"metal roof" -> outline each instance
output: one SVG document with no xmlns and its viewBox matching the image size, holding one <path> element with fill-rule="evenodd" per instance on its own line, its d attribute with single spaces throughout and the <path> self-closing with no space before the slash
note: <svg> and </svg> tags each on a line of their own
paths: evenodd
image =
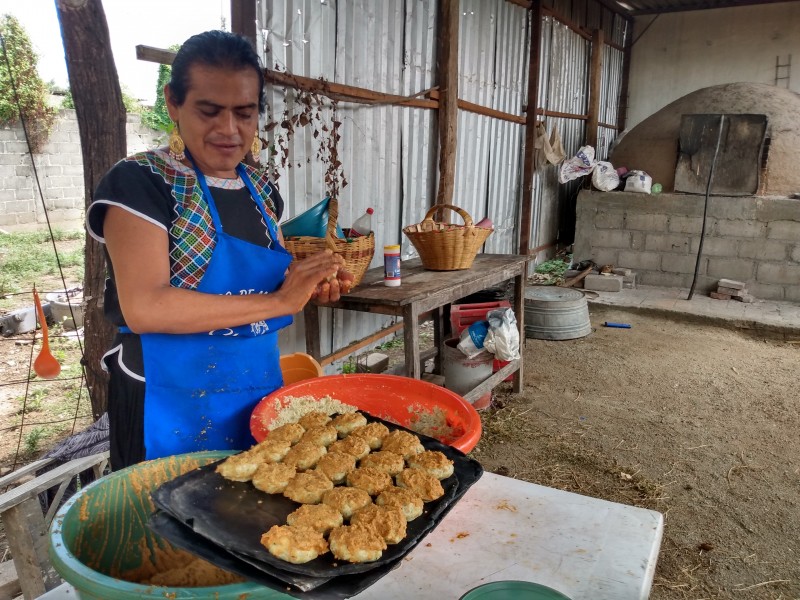
<svg viewBox="0 0 800 600">
<path fill-rule="evenodd" d="M 638 15 L 697 10 L 767 4 L 788 1 L 786 0 L 611 0 L 610 4 L 615 4 L 626 13 L 634 16 Z"/>
</svg>

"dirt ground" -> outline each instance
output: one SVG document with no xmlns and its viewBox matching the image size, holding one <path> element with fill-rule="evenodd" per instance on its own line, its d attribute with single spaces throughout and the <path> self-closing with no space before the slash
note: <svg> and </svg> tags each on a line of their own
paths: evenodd
<svg viewBox="0 0 800 600">
<path fill-rule="evenodd" d="M 591 310 L 593 326 L 606 320 L 633 324 L 630 330 L 599 327 L 588 337 L 569 341 L 526 340 L 524 395 L 510 395 L 510 386 L 495 397 L 495 406 L 482 413 L 485 432 L 474 454 L 489 471 L 586 495 L 657 510 L 665 515 L 665 531 L 651 597 L 655 599 L 748 598 L 779 599 L 800 598 L 800 509 L 800 445 L 797 433 L 800 423 L 800 396 L 797 391 L 800 345 L 781 340 L 756 338 L 746 333 L 596 305 Z"/>
<path fill-rule="evenodd" d="M 800 355 L 800 345 L 693 322 L 678 322 L 640 312 L 592 306 L 592 324 L 608 320 L 633 324 L 629 330 L 598 327 L 589 337 L 569 341 L 526 340 L 525 394 L 510 395 L 510 384 L 503 384 L 491 408 L 481 412 L 485 433 L 473 454 L 488 471 L 600 498 L 657 510 L 665 515 L 665 531 L 651 598 L 658 600 L 717 598 L 748 599 L 800 599 L 800 509 L 800 442 L 800 400 L 796 384 Z M 27 360 L 31 347 L 0 342 L 0 365 L 5 367 L 2 379 L 17 371 L 6 362 Z M 9 393 L 0 400 L 0 414 L 6 423 L 20 407 Z M 2 432 L 3 451 L 16 446 L 18 432 Z M 0 529 L 0 559 L 6 545 Z"/>
</svg>

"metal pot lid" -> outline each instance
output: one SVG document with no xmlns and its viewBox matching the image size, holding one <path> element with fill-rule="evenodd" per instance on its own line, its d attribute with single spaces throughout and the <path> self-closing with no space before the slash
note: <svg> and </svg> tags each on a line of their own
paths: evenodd
<svg viewBox="0 0 800 600">
<path fill-rule="evenodd" d="M 585 300 L 585 296 L 581 291 L 569 288 L 565 288 L 554 286 L 536 286 L 525 289 L 525 296 L 526 300 L 546 302 L 560 302 Z"/>
</svg>

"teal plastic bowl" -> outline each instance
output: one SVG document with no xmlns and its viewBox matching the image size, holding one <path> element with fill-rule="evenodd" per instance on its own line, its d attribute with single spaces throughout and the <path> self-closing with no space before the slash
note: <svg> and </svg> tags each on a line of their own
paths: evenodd
<svg viewBox="0 0 800 600">
<path fill-rule="evenodd" d="M 284 237 L 297 237 L 302 236 L 321 237 L 325 237 L 327 230 L 329 211 L 328 213 L 329 198 L 325 198 L 321 202 L 304 212 L 287 221 L 280 226 Z M 343 230 L 337 224 L 336 237 L 344 238 Z"/>
<path fill-rule="evenodd" d="M 231 453 L 219 451 L 179 455 L 141 463 L 102 478 L 78 492 L 60 509 L 51 526 L 49 552 L 52 564 L 61 577 L 75 588 L 78 598 L 85 600 L 175 599 L 256 600 L 293 600 L 289 596 L 252 582 L 203 587 L 170 587 L 133 583 L 120 578 L 120 574 L 152 565 L 156 550 L 169 551 L 169 544 L 147 528 L 147 520 L 154 508 L 149 493 L 162 483 L 199 466 L 227 456 Z"/>
<path fill-rule="evenodd" d="M 521 581 L 499 581 L 482 585 L 467 592 L 458 600 L 571 600 L 567 596 L 549 587 L 531 582 Z"/>
</svg>

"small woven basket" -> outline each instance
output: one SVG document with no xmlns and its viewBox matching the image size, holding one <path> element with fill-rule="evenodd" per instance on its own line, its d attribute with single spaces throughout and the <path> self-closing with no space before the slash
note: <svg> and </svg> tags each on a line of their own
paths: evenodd
<svg viewBox="0 0 800 600">
<path fill-rule="evenodd" d="M 349 240 L 336 237 L 336 230 L 338 215 L 338 201 L 332 198 L 329 203 L 328 210 L 328 223 L 325 237 L 298 236 L 294 237 L 288 237 L 284 240 L 286 249 L 295 259 L 299 260 L 328 249 L 344 257 L 346 270 L 354 276 L 353 287 L 359 285 L 373 258 L 375 247 L 375 241 L 373 232 L 366 236 L 360 236 Z"/>
<path fill-rule="evenodd" d="M 466 269 L 470 268 L 480 248 L 493 230 L 489 228 L 476 227 L 470 215 L 464 210 L 456 206 L 445 204 L 439 204 L 430 208 L 422 222 L 416 225 L 406 226 L 403 231 L 413 244 L 420 256 L 424 268 L 430 270 L 445 271 Z M 460 215 L 464 221 L 464 225 L 457 225 L 435 222 L 432 217 L 438 210 L 444 208 L 452 210 Z"/>
</svg>

